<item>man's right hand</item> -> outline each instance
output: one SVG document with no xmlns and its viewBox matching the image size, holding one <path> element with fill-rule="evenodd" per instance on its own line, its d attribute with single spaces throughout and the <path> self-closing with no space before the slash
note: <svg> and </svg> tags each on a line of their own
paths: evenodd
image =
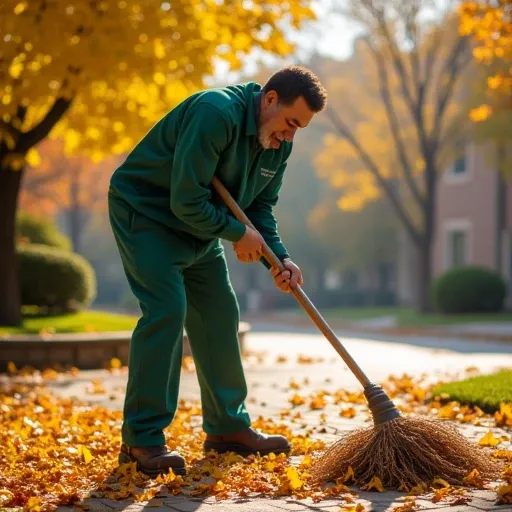
<svg viewBox="0 0 512 512">
<path fill-rule="evenodd" d="M 263 250 L 264 239 L 257 231 L 246 225 L 246 231 L 243 237 L 237 242 L 233 243 L 233 247 L 239 261 L 245 263 L 249 263 L 259 261 L 263 254 L 262 248 Z"/>
</svg>

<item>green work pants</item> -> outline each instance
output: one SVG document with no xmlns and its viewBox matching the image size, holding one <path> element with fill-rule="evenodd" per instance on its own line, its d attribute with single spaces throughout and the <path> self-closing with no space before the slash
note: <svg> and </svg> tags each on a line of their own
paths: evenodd
<svg viewBox="0 0 512 512">
<path fill-rule="evenodd" d="M 223 249 L 219 240 L 202 241 L 186 233 L 175 231 L 140 214 L 121 200 L 109 195 L 109 212 L 110 222 L 129 284 L 140 305 L 142 314 L 133 333 L 130 346 L 127 385 L 123 416 L 122 439 L 129 446 L 165 445 L 164 429 L 171 424 L 177 408 L 182 357 L 183 326 L 185 326 L 196 368 L 201 394 L 204 432 L 212 434 L 229 434 L 250 426 L 250 418 L 244 403 L 247 392 L 238 338 L 239 318 L 239 307 L 231 285 Z"/>
</svg>

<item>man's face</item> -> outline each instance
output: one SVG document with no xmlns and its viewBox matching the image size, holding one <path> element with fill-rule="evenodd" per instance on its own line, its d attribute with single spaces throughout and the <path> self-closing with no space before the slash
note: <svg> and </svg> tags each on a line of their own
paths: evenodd
<svg viewBox="0 0 512 512">
<path fill-rule="evenodd" d="M 306 127 L 314 116 L 314 112 L 310 110 L 306 102 L 302 96 L 298 97 L 294 103 L 288 106 L 283 105 L 278 102 L 278 97 L 276 91 L 268 91 L 262 98 L 259 133 L 259 141 L 264 149 L 278 149 L 283 139 L 291 142 L 297 129 Z"/>
</svg>

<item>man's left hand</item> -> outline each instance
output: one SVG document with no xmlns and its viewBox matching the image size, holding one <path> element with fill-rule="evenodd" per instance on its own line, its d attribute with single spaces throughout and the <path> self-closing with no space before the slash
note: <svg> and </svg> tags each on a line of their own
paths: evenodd
<svg viewBox="0 0 512 512">
<path fill-rule="evenodd" d="M 298 284 L 302 286 L 303 284 L 303 277 L 300 268 L 289 259 L 286 259 L 282 262 L 285 269 L 281 272 L 277 267 L 272 267 L 271 271 L 276 285 L 282 292 L 290 293 Z"/>
</svg>

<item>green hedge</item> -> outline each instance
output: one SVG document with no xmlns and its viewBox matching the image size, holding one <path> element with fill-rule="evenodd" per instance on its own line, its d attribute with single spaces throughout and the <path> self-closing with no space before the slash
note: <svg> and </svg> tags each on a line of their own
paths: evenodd
<svg viewBox="0 0 512 512">
<path fill-rule="evenodd" d="M 96 296 L 97 285 L 94 270 L 87 260 L 78 254 L 39 244 L 19 244 L 17 251 L 19 257 L 22 301 L 23 306 L 36 306 L 48 309 L 50 313 L 61 312 L 76 312 L 89 306 Z"/>
<path fill-rule="evenodd" d="M 40 244 L 49 246 L 68 251 L 70 251 L 72 247 L 70 239 L 58 230 L 54 223 L 48 220 L 42 220 L 26 213 L 22 212 L 17 216 L 16 225 L 16 236 L 18 240 L 22 239 L 33 244 Z"/>
<path fill-rule="evenodd" d="M 481 266 L 466 266 L 452 268 L 434 280 L 432 284 L 432 298 L 437 309 L 442 313 L 450 314 L 471 313 L 492 313 L 502 311 L 506 294 L 506 283 L 500 275 L 488 268 Z"/>
</svg>

